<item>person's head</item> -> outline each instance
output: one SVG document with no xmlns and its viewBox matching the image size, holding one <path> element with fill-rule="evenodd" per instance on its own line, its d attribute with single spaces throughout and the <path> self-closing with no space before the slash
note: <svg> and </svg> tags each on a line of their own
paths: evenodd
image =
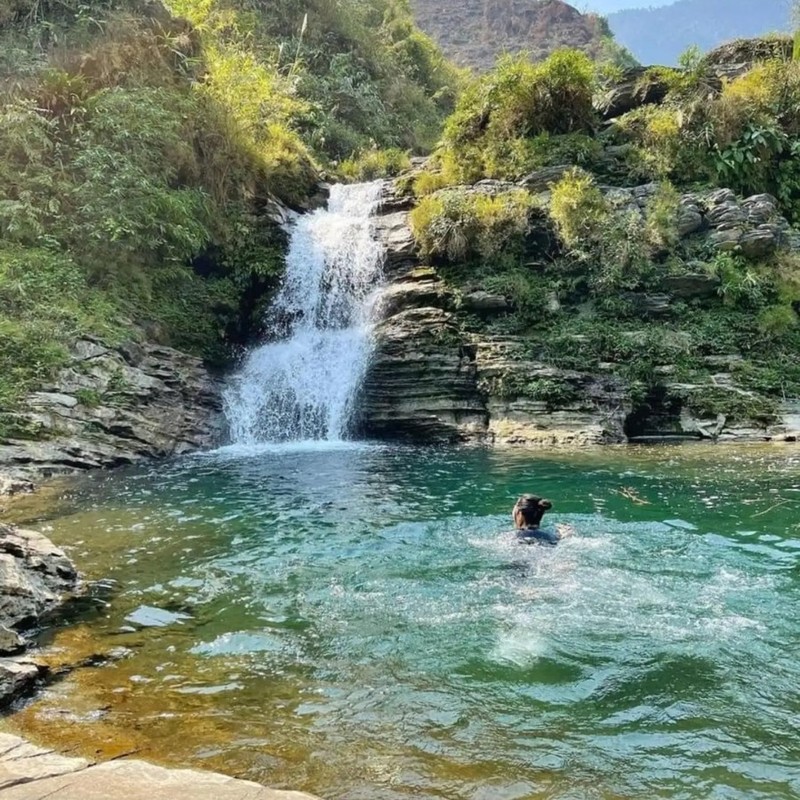
<svg viewBox="0 0 800 800">
<path fill-rule="evenodd" d="M 552 506 L 552 503 L 548 500 L 535 495 L 525 494 L 520 497 L 515 504 L 512 514 L 516 529 L 534 528 L 539 526 L 544 515 Z"/>
</svg>

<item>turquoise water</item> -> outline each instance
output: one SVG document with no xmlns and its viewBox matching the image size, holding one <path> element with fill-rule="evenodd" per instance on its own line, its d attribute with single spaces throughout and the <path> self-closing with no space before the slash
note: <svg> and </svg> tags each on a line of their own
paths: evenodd
<svg viewBox="0 0 800 800">
<path fill-rule="evenodd" d="M 79 738 L 101 752 L 120 736 L 140 755 L 209 767 L 272 784 L 350 800 L 566 798 L 798 798 L 800 790 L 800 451 L 690 447 L 606 450 L 580 454 L 530 454 L 473 449 L 431 450 L 353 444 L 329 449 L 289 448 L 220 451 L 91 481 L 76 492 L 71 513 L 52 521 L 51 537 L 67 547 L 90 576 L 115 580 L 105 606 L 84 615 L 80 630 L 98 649 L 126 647 L 128 657 L 107 666 L 79 670 L 17 717 L 18 724 L 47 738 Z M 572 523 L 577 534 L 554 548 L 518 545 L 508 533 L 511 504 L 522 491 L 538 492 L 554 500 L 553 521 Z"/>
</svg>

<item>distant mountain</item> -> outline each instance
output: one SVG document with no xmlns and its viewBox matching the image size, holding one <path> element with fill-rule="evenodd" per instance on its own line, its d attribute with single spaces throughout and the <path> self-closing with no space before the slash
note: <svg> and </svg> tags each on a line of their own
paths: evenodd
<svg viewBox="0 0 800 800">
<path fill-rule="evenodd" d="M 619 44 L 627 48 L 642 64 L 657 64 L 674 65 L 682 52 L 692 45 L 698 45 L 704 52 L 732 38 L 759 36 L 770 32 L 790 30 L 791 0 L 680 0 L 667 6 L 624 10 L 608 15 L 608 22 Z"/>
<path fill-rule="evenodd" d="M 458 64 L 482 71 L 492 68 L 498 56 L 504 53 L 529 52 L 535 60 L 543 59 L 560 47 L 576 47 L 596 58 L 611 46 L 611 37 L 605 20 L 597 14 L 582 14 L 572 6 L 559 0 L 412 0 L 412 7 L 418 26 L 434 38 L 450 58 Z"/>
</svg>

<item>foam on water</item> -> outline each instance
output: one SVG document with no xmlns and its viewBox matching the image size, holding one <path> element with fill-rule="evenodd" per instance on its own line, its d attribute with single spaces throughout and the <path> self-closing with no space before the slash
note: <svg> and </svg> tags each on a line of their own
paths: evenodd
<svg viewBox="0 0 800 800">
<path fill-rule="evenodd" d="M 364 184 L 332 186 L 328 207 L 298 218 L 291 237 L 283 283 L 267 315 L 268 342 L 252 350 L 224 392 L 224 405 L 232 441 L 239 445 L 308 440 L 341 440 L 346 436 L 354 411 L 354 403 L 370 353 L 372 320 L 384 254 L 375 237 L 372 217 L 380 201 L 381 181 Z"/>
</svg>

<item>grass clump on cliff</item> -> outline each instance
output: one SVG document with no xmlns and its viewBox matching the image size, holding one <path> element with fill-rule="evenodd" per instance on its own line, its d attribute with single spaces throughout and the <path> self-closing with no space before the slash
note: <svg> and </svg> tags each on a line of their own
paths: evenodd
<svg viewBox="0 0 800 800">
<path fill-rule="evenodd" d="M 422 199 L 411 213 L 410 221 L 413 233 L 423 256 L 430 259 L 442 259 L 454 262 L 473 260 L 503 264 L 518 262 L 523 252 L 525 237 L 530 227 L 530 218 L 535 202 L 529 193 L 521 189 L 502 192 L 495 195 L 451 189 L 446 189 Z"/>
<path fill-rule="evenodd" d="M 117 316 L 117 309 L 100 290 L 92 287 L 80 267 L 67 257 L 51 250 L 2 244 L 0 248 L 0 397 L 0 429 L 2 429 L 2 411 L 11 408 L 28 389 L 49 377 L 66 359 L 66 345 L 82 334 L 101 334 L 113 340 L 119 335 L 124 324 Z"/>
<path fill-rule="evenodd" d="M 565 157 L 571 151 L 592 150 L 587 135 L 591 132 L 595 118 L 592 103 L 594 83 L 594 66 L 586 55 L 578 51 L 564 49 L 558 51 L 540 64 L 531 63 L 525 56 L 503 57 L 493 71 L 475 80 L 466 87 L 452 116 L 448 119 L 439 156 L 449 183 L 471 182 L 484 177 L 499 178 L 517 178 L 536 167 Z"/>
<path fill-rule="evenodd" d="M 612 294 L 622 289 L 631 289 L 640 286 L 654 269 L 659 254 L 677 242 L 675 227 L 680 196 L 670 183 L 662 183 L 643 211 L 637 208 L 617 209 L 601 192 L 592 176 L 577 167 L 566 173 L 552 188 L 549 212 L 563 244 L 567 268 L 587 274 L 596 292 L 603 294 Z"/>
<path fill-rule="evenodd" d="M 712 85 L 701 60 L 693 69 L 677 72 L 663 105 L 643 106 L 626 114 L 616 122 L 615 138 L 634 145 L 627 158 L 631 179 L 670 179 L 682 184 L 702 183 L 723 186 L 743 195 L 767 192 L 779 199 L 783 213 L 793 219 L 797 217 L 800 190 L 800 62 L 778 58 L 771 58 L 752 65 L 747 72 L 731 80 L 724 79 L 719 91 Z"/>
</svg>

